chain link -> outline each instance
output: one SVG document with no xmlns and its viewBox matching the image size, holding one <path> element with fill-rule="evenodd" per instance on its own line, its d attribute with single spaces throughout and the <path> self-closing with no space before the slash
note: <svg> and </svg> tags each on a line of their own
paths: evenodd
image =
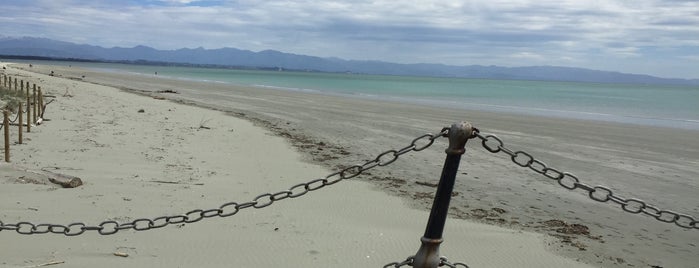
<svg viewBox="0 0 699 268">
<path fill-rule="evenodd" d="M 465 268 L 469 268 L 469 266 L 463 263 L 450 263 L 446 257 L 442 256 L 441 258 L 440 256 L 440 265 L 438 266 L 446 266 L 452 268 L 462 267 Z"/>
<path fill-rule="evenodd" d="M 414 260 L 414 256 L 410 256 L 405 260 L 401 262 L 394 262 L 384 265 L 383 268 L 397 268 L 405 266 L 409 266 L 412 267 L 413 265 Z"/>
<path fill-rule="evenodd" d="M 401 262 L 394 262 L 384 265 L 383 268 L 397 268 L 405 266 L 409 266 L 412 267 L 414 262 L 414 256 L 410 256 L 405 260 Z M 457 267 L 469 268 L 469 266 L 463 263 L 453 263 L 449 262 L 447 258 L 443 256 L 441 257 L 440 258 L 440 262 L 438 266 L 444 266 L 452 268 L 459 268 Z"/>
<path fill-rule="evenodd" d="M 101 235 L 111 235 L 123 230 L 132 229 L 138 231 L 143 231 L 160 228 L 170 225 L 197 222 L 204 219 L 214 217 L 227 217 L 232 216 L 244 209 L 249 208 L 260 209 L 271 205 L 275 202 L 290 198 L 296 198 L 344 180 L 353 178 L 365 172 L 378 166 L 386 166 L 396 161 L 400 156 L 412 151 L 421 151 L 431 146 L 437 138 L 444 137 L 448 134 L 448 128 L 443 128 L 437 135 L 425 134 L 414 139 L 409 145 L 398 150 L 389 150 L 380 154 L 375 158 L 360 165 L 354 165 L 320 178 L 295 185 L 288 189 L 274 193 L 268 193 L 260 194 L 251 201 L 242 203 L 234 202 L 224 203 L 220 207 L 205 210 L 201 209 L 196 209 L 180 215 L 162 216 L 151 219 L 147 218 L 142 218 L 127 222 L 121 223 L 111 220 L 104 221 L 97 225 L 91 226 L 81 222 L 72 223 L 67 225 L 55 224 L 37 224 L 29 222 L 7 223 L 0 222 L 0 231 L 14 231 L 23 235 L 54 233 L 69 236 L 77 236 L 89 231 L 96 231 Z"/>
<path fill-rule="evenodd" d="M 678 226 L 685 229 L 699 229 L 699 221 L 690 215 L 679 213 L 669 210 L 660 209 L 647 203 L 642 200 L 634 198 L 625 198 L 615 193 L 610 189 L 604 186 L 591 186 L 582 182 L 572 173 L 564 172 L 549 166 L 543 162 L 535 158 L 529 153 L 522 151 L 513 151 L 505 146 L 501 139 L 493 135 L 483 135 L 476 129 L 475 134 L 482 142 L 482 146 L 488 151 L 492 153 L 504 153 L 508 155 L 513 163 L 521 167 L 529 168 L 533 171 L 557 182 L 560 186 L 569 190 L 581 189 L 585 191 L 590 199 L 600 202 L 606 202 L 611 201 L 621 206 L 623 211 L 634 214 L 644 214 L 652 217 L 659 221 L 667 223 L 673 223 Z"/>
</svg>

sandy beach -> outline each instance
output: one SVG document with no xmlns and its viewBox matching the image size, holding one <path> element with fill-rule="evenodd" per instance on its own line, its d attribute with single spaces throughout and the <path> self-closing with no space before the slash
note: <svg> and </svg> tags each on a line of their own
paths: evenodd
<svg viewBox="0 0 699 268">
<path fill-rule="evenodd" d="M 122 222 L 168 215 L 179 215 L 195 209 L 212 209 L 230 201 L 247 202 L 264 193 L 274 193 L 333 172 L 339 167 L 362 163 L 389 149 L 401 149 L 416 137 L 459 121 L 470 121 L 484 133 L 498 135 L 512 150 L 524 150 L 549 165 L 571 173 L 587 184 L 607 186 L 621 196 L 641 199 L 660 208 L 699 216 L 699 148 L 697 131 L 445 109 L 344 97 L 181 80 L 163 77 L 93 71 L 73 67 L 9 65 L 4 72 L 39 85 L 57 99 L 46 110 L 47 121 L 26 134 L 27 143 L 12 146 L 12 164 L 0 163 L 0 221 L 6 223 L 28 222 L 69 224 L 76 221 L 94 225 L 106 220 Z M 0 267 L 31 267 L 55 261 L 64 261 L 54 267 L 273 267 L 377 267 L 404 259 L 417 251 L 427 218 L 443 162 L 447 140 L 440 139 L 426 151 L 410 153 L 391 165 L 298 198 L 281 201 L 263 209 L 247 209 L 230 218 L 215 218 L 140 232 L 128 230 L 104 237 L 93 231 L 73 238 L 49 234 L 26 236 L 9 231 L 0 231 Z M 488 153 L 477 140 L 471 140 L 462 161 L 442 245 L 442 255 L 473 267 L 695 267 L 698 262 L 699 230 L 688 230 L 644 216 L 626 213 L 613 204 L 595 202 L 579 191 L 568 191 L 547 178 L 513 164 L 505 155 Z M 86 185 L 64 190 L 46 180 L 53 172 L 81 177 Z M 589 233 L 570 234 L 560 230 L 573 224 L 586 227 Z M 114 256 L 115 252 L 128 253 L 128 257 Z"/>
</svg>

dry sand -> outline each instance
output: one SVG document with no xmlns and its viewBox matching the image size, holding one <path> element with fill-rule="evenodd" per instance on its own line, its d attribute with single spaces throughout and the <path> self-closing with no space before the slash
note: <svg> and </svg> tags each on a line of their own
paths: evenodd
<svg viewBox="0 0 699 268">
<path fill-rule="evenodd" d="M 13 146 L 13 165 L 0 164 L 1 221 L 6 222 L 30 221 L 68 223 L 80 220 L 92 225 L 107 219 L 126 221 L 138 218 L 180 214 L 196 208 L 214 208 L 228 201 L 247 201 L 260 194 L 279 191 L 330 172 L 329 167 L 359 163 L 387 149 L 404 147 L 415 137 L 457 121 L 470 120 L 484 132 L 498 134 L 510 147 L 526 150 L 550 165 L 574 173 L 588 184 L 605 184 L 624 197 L 637 197 L 661 207 L 698 216 L 699 145 L 695 142 L 699 134 L 692 131 L 440 109 L 358 99 L 114 73 L 100 73 L 76 68 L 35 66 L 32 71 L 46 74 L 53 70 L 61 77 L 51 77 L 10 68 L 7 72 L 24 76 L 59 97 L 47 110 L 48 123 L 34 129 L 27 144 Z M 407 257 L 417 250 L 434 189 L 415 182 L 437 182 L 446 144 L 442 139 L 428 150 L 408 155 L 391 166 L 317 192 L 258 210 L 246 210 L 235 216 L 144 232 L 125 231 L 105 238 L 92 233 L 72 238 L 49 235 L 22 236 L 13 232 L 0 232 L 1 266 L 24 267 L 56 260 L 66 261 L 65 267 L 123 266 L 238 267 L 282 266 L 287 267 L 375 267 Z M 441 254 L 476 267 L 586 267 L 573 258 L 597 267 L 694 267 L 699 261 L 696 252 L 697 230 L 686 230 L 643 216 L 624 213 L 617 207 L 589 200 L 583 193 L 568 191 L 511 163 L 504 156 L 489 154 L 472 140 L 462 163 Z M 58 189 L 53 185 L 20 183 L 19 176 L 43 182 L 42 169 L 82 177 L 86 184 L 77 189 Z M 589 227 L 591 235 L 564 235 L 543 222 L 556 219 Z M 78 80 L 136 91 L 175 90 L 181 94 L 154 94 L 177 100 L 172 102 L 134 95 Z M 457 217 L 503 226 L 507 228 L 453 219 Z M 175 102 L 195 104 L 221 111 L 182 105 Z M 117 251 L 131 254 L 126 258 L 112 256 Z"/>
</svg>

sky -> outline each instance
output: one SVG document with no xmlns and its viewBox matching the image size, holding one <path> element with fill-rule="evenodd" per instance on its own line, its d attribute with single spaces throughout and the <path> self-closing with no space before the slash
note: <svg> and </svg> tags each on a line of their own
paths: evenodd
<svg viewBox="0 0 699 268">
<path fill-rule="evenodd" d="M 244 0 L 2 0 L 2 14 L 0 18 L 0 35 L 12 37 L 41 37 L 77 43 L 113 47 L 129 47 L 143 45 L 165 50 L 202 47 L 209 49 L 228 47 L 258 51 L 271 49 L 289 53 L 356 60 L 376 60 L 401 63 L 439 63 L 451 65 L 494 65 L 511 67 L 548 65 L 574 67 L 652 75 L 661 77 L 699 79 L 699 0 L 483 0 L 479 1 L 431 0 L 314 0 L 302 1 Z"/>
</svg>

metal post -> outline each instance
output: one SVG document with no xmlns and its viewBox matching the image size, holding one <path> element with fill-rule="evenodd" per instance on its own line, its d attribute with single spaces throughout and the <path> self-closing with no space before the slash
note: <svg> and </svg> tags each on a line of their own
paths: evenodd
<svg viewBox="0 0 699 268">
<path fill-rule="evenodd" d="M 446 150 L 446 158 L 429 218 L 424 235 L 421 239 L 421 245 L 414 258 L 413 267 L 424 268 L 437 268 L 441 262 L 439 251 L 439 246 L 443 240 L 442 235 L 445 224 L 456 175 L 461 157 L 465 152 L 465 145 L 468 139 L 473 138 L 473 128 L 471 124 L 466 122 L 463 122 L 452 125 L 448 133 L 449 137 L 449 146 Z"/>
</svg>

